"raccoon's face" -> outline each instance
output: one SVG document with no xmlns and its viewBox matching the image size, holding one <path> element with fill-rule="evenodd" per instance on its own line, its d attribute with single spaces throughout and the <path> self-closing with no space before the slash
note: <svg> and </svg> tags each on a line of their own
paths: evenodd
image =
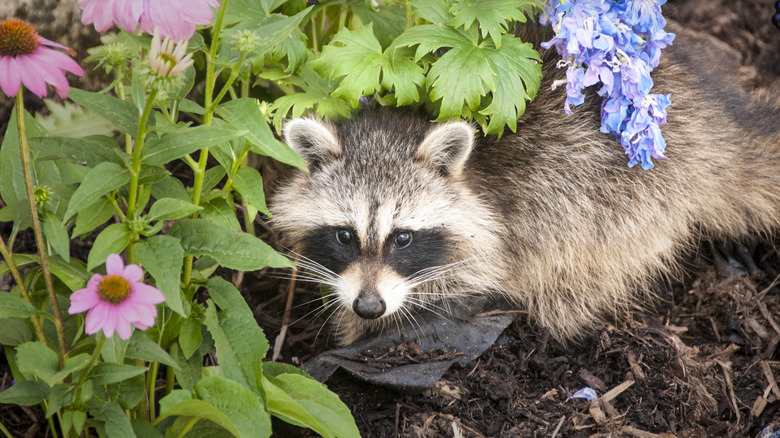
<svg viewBox="0 0 780 438">
<path fill-rule="evenodd" d="M 331 286 L 339 304 L 364 320 L 374 320 L 405 313 L 405 305 L 424 306 L 443 288 L 437 287 L 464 257 L 463 252 L 471 245 L 462 245 L 462 239 L 474 238 L 465 186 L 462 182 L 462 171 L 473 145 L 473 128 L 465 123 L 432 124 L 416 116 L 380 112 L 361 117 L 337 126 L 310 119 L 295 119 L 285 125 L 284 133 L 287 143 L 307 161 L 310 173 L 299 172 L 275 195 L 271 205 L 275 226 L 282 232 L 285 243 L 301 255 L 299 266 L 307 269 L 309 277 Z"/>
</svg>

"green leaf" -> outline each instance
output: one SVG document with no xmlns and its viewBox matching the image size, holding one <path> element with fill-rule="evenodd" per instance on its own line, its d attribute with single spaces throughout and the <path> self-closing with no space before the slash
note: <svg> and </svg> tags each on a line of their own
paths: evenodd
<svg viewBox="0 0 780 438">
<path fill-rule="evenodd" d="M 187 359 L 182 352 L 181 348 L 175 343 L 171 345 L 171 355 L 178 365 L 178 369 L 174 368 L 174 374 L 177 382 L 183 389 L 192 390 L 194 386 L 202 377 L 203 359 L 200 354 L 193 354 Z M 181 337 L 178 339 L 181 341 Z"/>
<path fill-rule="evenodd" d="M 500 48 L 502 36 L 508 29 L 511 23 L 515 21 L 526 22 L 526 16 L 521 8 L 525 6 L 531 6 L 535 4 L 535 0 L 457 0 L 450 10 L 455 17 L 446 23 L 454 27 L 462 26 L 468 31 L 476 20 L 479 26 L 483 39 L 489 35 L 492 39 L 496 49 Z"/>
<path fill-rule="evenodd" d="M 62 137 L 49 136 L 30 139 L 30 147 L 37 155 L 38 159 L 46 157 L 55 157 L 74 162 L 92 168 L 103 162 L 111 162 L 127 168 L 130 162 L 130 158 L 112 138 L 100 135 L 80 138 Z"/>
<path fill-rule="evenodd" d="M 90 372 L 89 377 L 95 385 L 106 385 L 123 381 L 142 374 L 148 370 L 148 368 L 126 364 L 117 364 L 104 362 L 102 363 L 98 363 Z"/>
<path fill-rule="evenodd" d="M 220 376 L 211 376 L 200 380 L 195 386 L 194 392 L 197 398 L 215 407 L 228 418 L 238 432 L 237 437 L 270 437 L 271 429 L 270 417 L 258 395 L 254 393 L 237 383 Z"/>
<path fill-rule="evenodd" d="M 341 96 L 348 100 L 353 106 L 357 106 L 359 98 L 381 89 L 380 78 L 383 57 L 382 48 L 373 31 L 373 26 L 370 24 L 360 29 L 352 31 L 347 28 L 343 28 L 338 31 L 330 44 L 323 47 L 321 55 L 317 60 L 310 62 L 311 66 L 321 72 L 327 72 L 328 76 L 336 78 L 342 77 L 340 84 L 334 92 L 334 96 Z M 333 45 L 333 43 L 342 43 L 341 47 Z"/>
<path fill-rule="evenodd" d="M 373 27 L 379 41 L 383 47 L 389 46 L 393 39 L 394 39 L 403 32 L 407 24 L 407 19 L 405 9 L 394 4 L 388 5 L 384 2 L 377 2 L 380 3 L 377 7 L 369 6 L 371 3 L 364 0 L 348 0 L 348 5 L 357 18 L 365 25 L 369 25 Z"/>
<path fill-rule="evenodd" d="M 324 78 L 308 65 L 304 65 L 298 76 L 294 76 L 292 82 L 303 90 L 302 91 L 277 98 L 271 107 L 275 110 L 274 125 L 277 132 L 281 131 L 281 124 L 291 111 L 291 116 L 296 118 L 301 116 L 307 110 L 313 108 L 320 117 L 332 119 L 347 118 L 350 114 L 351 110 L 349 105 L 344 100 L 330 95 L 336 87 L 329 80 Z"/>
<path fill-rule="evenodd" d="M 72 195 L 67 209 L 62 220 L 66 221 L 74 215 L 97 201 L 103 196 L 112 192 L 130 183 L 130 172 L 118 164 L 109 162 L 104 162 L 99 164 L 88 173 L 81 184 Z"/>
<path fill-rule="evenodd" d="M 103 224 L 113 216 L 114 210 L 111 201 L 105 198 L 102 198 L 80 211 L 76 218 L 76 223 L 72 233 L 73 236 L 81 236 L 92 231 L 99 226 Z"/>
<path fill-rule="evenodd" d="M 160 139 L 152 139 L 148 140 L 143 152 L 143 163 L 154 165 L 161 165 L 204 148 L 213 146 L 247 134 L 245 130 L 224 130 L 204 125 L 193 128 L 184 129 L 166 135 Z"/>
<path fill-rule="evenodd" d="M 35 376 L 48 383 L 59 370 L 59 361 L 57 353 L 46 345 L 36 341 L 23 344 L 17 347 L 17 365 L 20 371 L 23 373 Z"/>
<path fill-rule="evenodd" d="M 242 436 L 238 429 L 233 423 L 229 417 L 218 408 L 204 401 L 195 399 L 178 402 L 166 411 L 162 412 L 158 420 L 173 416 L 179 416 L 196 417 L 209 420 L 217 424 L 225 429 L 235 437 L 240 437 Z"/>
<path fill-rule="evenodd" d="M 135 255 L 141 265 L 155 280 L 156 286 L 162 293 L 169 308 L 180 315 L 185 316 L 180 289 L 180 274 L 184 256 L 184 251 L 177 238 L 165 235 L 155 235 L 136 245 Z"/>
<path fill-rule="evenodd" d="M 410 59 L 412 55 L 406 53 L 409 49 L 394 47 L 390 47 L 383 58 L 382 67 L 383 78 L 382 83 L 383 88 L 389 91 L 393 91 L 397 98 L 397 104 L 401 106 L 411 104 L 420 100 L 418 86 L 422 86 L 425 82 L 424 69 Z"/>
<path fill-rule="evenodd" d="M 152 195 L 155 199 L 174 198 L 183 201 L 190 202 L 191 199 L 189 194 L 181 181 L 178 179 L 168 175 L 152 186 Z"/>
<path fill-rule="evenodd" d="M 7 205 L 11 205 L 23 200 L 27 200 L 27 197 L 22 170 L 18 138 L 16 116 L 16 107 L 14 106 L 11 113 L 2 143 L 0 147 L 0 196 Z M 39 137 L 46 135 L 46 132 L 36 120 L 25 111 L 24 116 L 24 120 L 27 138 Z"/>
<path fill-rule="evenodd" d="M 541 79 L 541 71 L 538 54 L 531 46 L 510 35 L 504 35 L 502 49 L 498 51 L 490 39 L 478 44 L 470 36 L 456 30 L 432 25 L 424 25 L 410 28 L 394 42 L 399 46 L 418 45 L 415 57 L 419 59 L 427 53 L 445 47 L 452 48 L 434 63 L 428 74 L 426 82 L 432 89 L 430 93 L 431 100 L 441 100 L 439 120 L 456 118 L 473 110 L 481 110 L 482 96 L 491 95 L 494 105 L 483 111 L 499 119 L 491 127 L 496 130 L 506 124 L 517 127 L 514 122 L 525 107 L 524 100 L 534 97 Z M 513 99 L 507 103 L 506 95 Z"/>
<path fill-rule="evenodd" d="M 70 259 L 70 240 L 67 229 L 57 217 L 52 213 L 48 211 L 44 213 L 41 223 L 43 233 L 46 238 L 46 242 L 50 245 L 53 250 L 63 258 L 66 263 L 69 263 Z"/>
<path fill-rule="evenodd" d="M 247 131 L 246 137 L 252 147 L 253 151 L 259 154 L 269 156 L 281 162 L 305 169 L 305 162 L 288 146 L 276 139 L 261 112 L 255 99 L 242 98 L 232 100 L 217 107 L 216 113 L 238 130 Z"/>
<path fill-rule="evenodd" d="M 189 359 L 199 348 L 203 340 L 202 327 L 202 323 L 193 317 L 183 320 L 178 339 L 178 342 L 185 359 Z"/>
<path fill-rule="evenodd" d="M 136 418 L 131 421 L 132 426 L 134 432 L 136 436 L 144 438 L 163 438 L 163 435 L 148 421 L 140 418 Z"/>
<path fill-rule="evenodd" d="M 206 309 L 205 325 L 214 339 L 220 371 L 223 376 L 236 382 L 260 395 L 259 380 L 262 369 L 262 361 L 268 348 L 267 340 L 253 317 L 247 316 L 245 312 L 229 309 L 222 311 L 218 318 L 213 304 Z"/>
<path fill-rule="evenodd" d="M 189 216 L 203 208 L 190 202 L 174 198 L 160 198 L 151 207 L 147 216 L 148 221 L 165 220 L 174 220 Z"/>
<path fill-rule="evenodd" d="M 268 407 L 272 414 L 294 424 L 303 424 L 325 437 L 359 437 L 360 435 L 354 420 L 347 406 L 332 392 L 323 385 L 310 377 L 297 374 L 280 374 L 275 377 L 263 377 L 263 387 L 266 392 Z"/>
<path fill-rule="evenodd" d="M 129 342 L 117 336 L 111 336 L 113 337 L 107 338 L 101 350 L 101 358 L 106 362 L 120 364 L 124 363 L 127 347 Z"/>
<path fill-rule="evenodd" d="M 233 177 L 233 184 L 244 199 L 250 205 L 260 211 L 267 216 L 272 216 L 265 204 L 265 195 L 263 192 L 263 178 L 257 170 L 251 167 L 240 167 Z"/>
<path fill-rule="evenodd" d="M 87 270 L 91 271 L 96 267 L 105 262 L 108 256 L 113 253 L 121 253 L 127 246 L 130 242 L 132 237 L 130 230 L 123 224 L 111 224 L 98 234 L 92 246 L 92 249 L 88 255 Z"/>
<path fill-rule="evenodd" d="M 34 339 L 33 332 L 30 326 L 29 320 L 25 319 L 0 319 L 0 344 L 9 347 L 21 345 Z"/>
<path fill-rule="evenodd" d="M 237 312 L 246 320 L 252 319 L 253 321 L 254 316 L 245 299 L 234 285 L 220 277 L 212 277 L 207 281 L 206 286 L 210 296 L 219 307 L 223 310 L 229 310 Z M 260 356 L 264 356 L 267 349 L 267 343 L 263 351 Z"/>
<path fill-rule="evenodd" d="M 413 8 L 415 16 L 438 26 L 443 26 L 451 17 L 449 10 L 454 0 L 415 0 L 410 3 Z"/>
<path fill-rule="evenodd" d="M 131 422 L 120 405 L 116 403 L 107 403 L 101 409 L 101 413 L 105 419 L 105 433 L 108 438 L 136 438 Z"/>
<path fill-rule="evenodd" d="M 35 381 L 21 381 L 6 389 L 0 392 L 0 403 L 5 404 L 14 404 L 22 406 L 33 406 L 39 404 L 49 396 L 51 389 L 46 383 Z"/>
<path fill-rule="evenodd" d="M 533 99 L 538 91 L 541 84 L 541 64 L 534 61 L 539 59 L 538 54 L 529 43 L 523 43 L 520 39 L 510 35 L 504 35 L 502 49 L 492 52 L 491 60 L 493 67 L 497 73 L 495 90 L 492 94 L 492 102 L 479 113 L 490 117 L 490 122 L 485 130 L 485 134 L 500 134 L 506 125 L 515 133 L 517 126 L 517 119 L 524 113 L 526 105 L 525 101 Z"/>
<path fill-rule="evenodd" d="M 89 361 L 90 355 L 86 353 L 82 353 L 75 356 L 70 357 L 66 360 L 64 368 L 51 376 L 47 383 L 52 386 L 63 381 L 67 377 L 74 372 L 83 369 Z"/>
<path fill-rule="evenodd" d="M 236 212 L 232 204 L 228 202 L 225 198 L 218 197 L 211 200 L 203 206 L 204 208 L 200 215 L 204 219 L 218 226 L 227 228 L 235 232 L 241 232 L 241 226 L 236 216 Z"/>
<path fill-rule="evenodd" d="M 172 359 L 170 355 L 152 340 L 143 331 L 135 330 L 128 345 L 126 356 L 130 358 L 143 360 L 147 362 L 158 362 L 177 369 L 179 365 Z"/>
<path fill-rule="evenodd" d="M 32 317 L 35 313 L 36 310 L 34 306 L 26 301 L 22 298 L 9 292 L 0 292 L 0 319 L 5 318 L 17 318 L 24 319 Z"/>
<path fill-rule="evenodd" d="M 58 257 L 53 256 L 49 258 L 49 265 L 52 273 L 64 283 L 70 290 L 74 291 L 83 288 L 90 276 L 86 272 L 85 266 L 82 261 L 72 258 L 70 264 L 66 263 Z M 40 264 L 40 257 L 26 254 L 14 254 L 13 258 L 17 267 L 22 267 L 32 263 Z M 0 275 L 4 275 L 10 272 L 6 264 L 0 264 Z"/>
<path fill-rule="evenodd" d="M 97 397 L 105 402 L 111 402 L 116 401 L 125 409 L 135 409 L 145 396 L 146 386 L 146 380 L 144 375 L 139 375 L 120 382 L 104 386 L 98 394 Z"/>
<path fill-rule="evenodd" d="M 134 104 L 105 94 L 94 93 L 73 88 L 69 94 L 68 97 L 75 102 L 93 111 L 101 117 L 107 120 L 126 132 L 131 134 L 135 134 L 138 128 L 139 118 L 139 113 Z"/>
<path fill-rule="evenodd" d="M 292 267 L 291 263 L 284 257 L 277 253 L 269 246 L 256 237 L 245 233 L 237 233 L 227 228 L 216 225 L 201 219 L 183 219 L 174 224 L 167 235 L 179 238 L 186 255 L 211 257 L 223 266 L 232 269 L 250 271 L 259 269 L 266 266 L 277 267 Z"/>
</svg>

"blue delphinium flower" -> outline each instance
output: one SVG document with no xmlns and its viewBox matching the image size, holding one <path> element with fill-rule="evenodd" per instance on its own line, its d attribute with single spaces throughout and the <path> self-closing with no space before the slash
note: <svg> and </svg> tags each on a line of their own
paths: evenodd
<svg viewBox="0 0 780 438">
<path fill-rule="evenodd" d="M 558 66 L 567 66 L 565 112 L 571 115 L 571 105 L 577 106 L 584 102 L 583 88 L 601 83 L 602 87 L 596 92 L 602 97 L 601 118 L 601 131 L 615 136 L 624 148 L 629 158 L 629 167 L 639 163 L 645 170 L 653 167 L 652 158 L 664 158 L 665 142 L 658 127 L 666 122 L 666 108 L 670 103 L 669 95 L 650 94 L 653 83 L 649 73 L 658 65 L 661 50 L 673 42 L 674 35 L 663 31 L 666 22 L 659 9 L 667 0 L 548 0 L 545 11 L 540 20 L 543 25 L 552 25 L 556 36 L 541 45 L 548 49 L 554 46 L 563 59 Z"/>
</svg>

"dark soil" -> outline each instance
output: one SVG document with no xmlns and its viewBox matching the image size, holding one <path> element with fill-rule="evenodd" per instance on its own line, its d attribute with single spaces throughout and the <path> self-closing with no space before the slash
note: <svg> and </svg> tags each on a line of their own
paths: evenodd
<svg viewBox="0 0 780 438">
<path fill-rule="evenodd" d="M 454 365 L 432 389 L 422 394 L 405 394 L 370 385 L 338 372 L 327 384 L 350 408 L 364 437 L 608 437 L 759 437 L 763 428 L 780 430 L 780 292 L 774 287 L 780 268 L 780 239 L 759 245 L 753 257 L 758 267 L 754 270 L 731 267 L 705 245 L 687 261 L 687 277 L 659 285 L 657 302 L 632 313 L 631 319 L 603 327 L 591 336 L 567 346 L 552 341 L 521 314 L 490 349 L 465 367 Z M 754 0 L 722 0 L 706 1 L 671 1 L 664 6 L 665 14 L 696 30 L 710 34 L 737 48 L 743 56 L 742 75 L 748 87 L 780 90 L 780 32 L 771 22 L 775 2 Z M 316 289 L 296 284 L 289 302 L 287 283 L 271 278 L 270 272 L 231 274 L 233 282 L 240 283 L 272 346 L 281 332 L 285 332 L 277 360 L 299 364 L 331 346 L 327 329 L 322 329 L 326 316 L 314 317 L 318 304 L 305 304 L 319 297 Z M 47 436 L 47 424 L 40 409 L 0 405 L 0 419 L 15 436 Z M 362 359 L 383 367 L 450 356 L 452 352 L 442 351 L 421 355 L 415 343 L 410 343 Z M 276 436 L 308 436 L 309 432 L 275 423 Z M 569 398 L 582 387 L 590 387 L 599 394 L 599 401 Z M 10 376 L 7 365 L 0 366 L 0 384 L 7 386 Z M 0 290 L 8 290 L 7 278 L 0 278 Z M 288 317 L 283 310 L 291 304 L 296 306 Z"/>
</svg>

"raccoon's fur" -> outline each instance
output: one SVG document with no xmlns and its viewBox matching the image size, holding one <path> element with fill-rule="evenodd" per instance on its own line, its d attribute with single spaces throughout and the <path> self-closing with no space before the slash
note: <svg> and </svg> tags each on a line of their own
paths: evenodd
<svg viewBox="0 0 780 438">
<path fill-rule="evenodd" d="M 551 89 L 551 83 L 565 73 L 555 67 L 558 55 L 543 52 L 545 74 L 540 91 L 519 120 L 516 134 L 508 133 L 500 139 L 481 137 L 470 124 L 458 121 L 434 123 L 420 113 L 392 109 L 364 110 L 340 125 L 312 119 L 289 120 L 283 131 L 288 144 L 308 161 L 310 173 L 298 171 L 279 188 L 272 200 L 273 224 L 281 232 L 284 244 L 301 255 L 301 267 L 308 268 L 311 277 L 331 286 L 340 309 L 334 315 L 342 342 L 350 342 L 366 333 L 410 316 L 416 306 L 442 311 L 440 300 L 455 299 L 464 294 L 498 292 L 506 294 L 558 339 L 575 339 L 605 317 L 621 316 L 650 287 L 652 280 L 673 270 L 679 254 L 702 238 L 737 238 L 770 232 L 780 226 L 780 112 L 779 107 L 742 90 L 737 77 L 739 55 L 729 48 L 669 23 L 667 29 L 678 34 L 673 45 L 665 49 L 654 75 L 654 93 L 672 94 L 667 123 L 662 126 L 669 159 L 656 161 L 654 169 L 627 168 L 624 151 L 612 136 L 600 133 L 599 97 L 592 92 L 571 117 L 563 114 L 564 88 Z"/>
</svg>

